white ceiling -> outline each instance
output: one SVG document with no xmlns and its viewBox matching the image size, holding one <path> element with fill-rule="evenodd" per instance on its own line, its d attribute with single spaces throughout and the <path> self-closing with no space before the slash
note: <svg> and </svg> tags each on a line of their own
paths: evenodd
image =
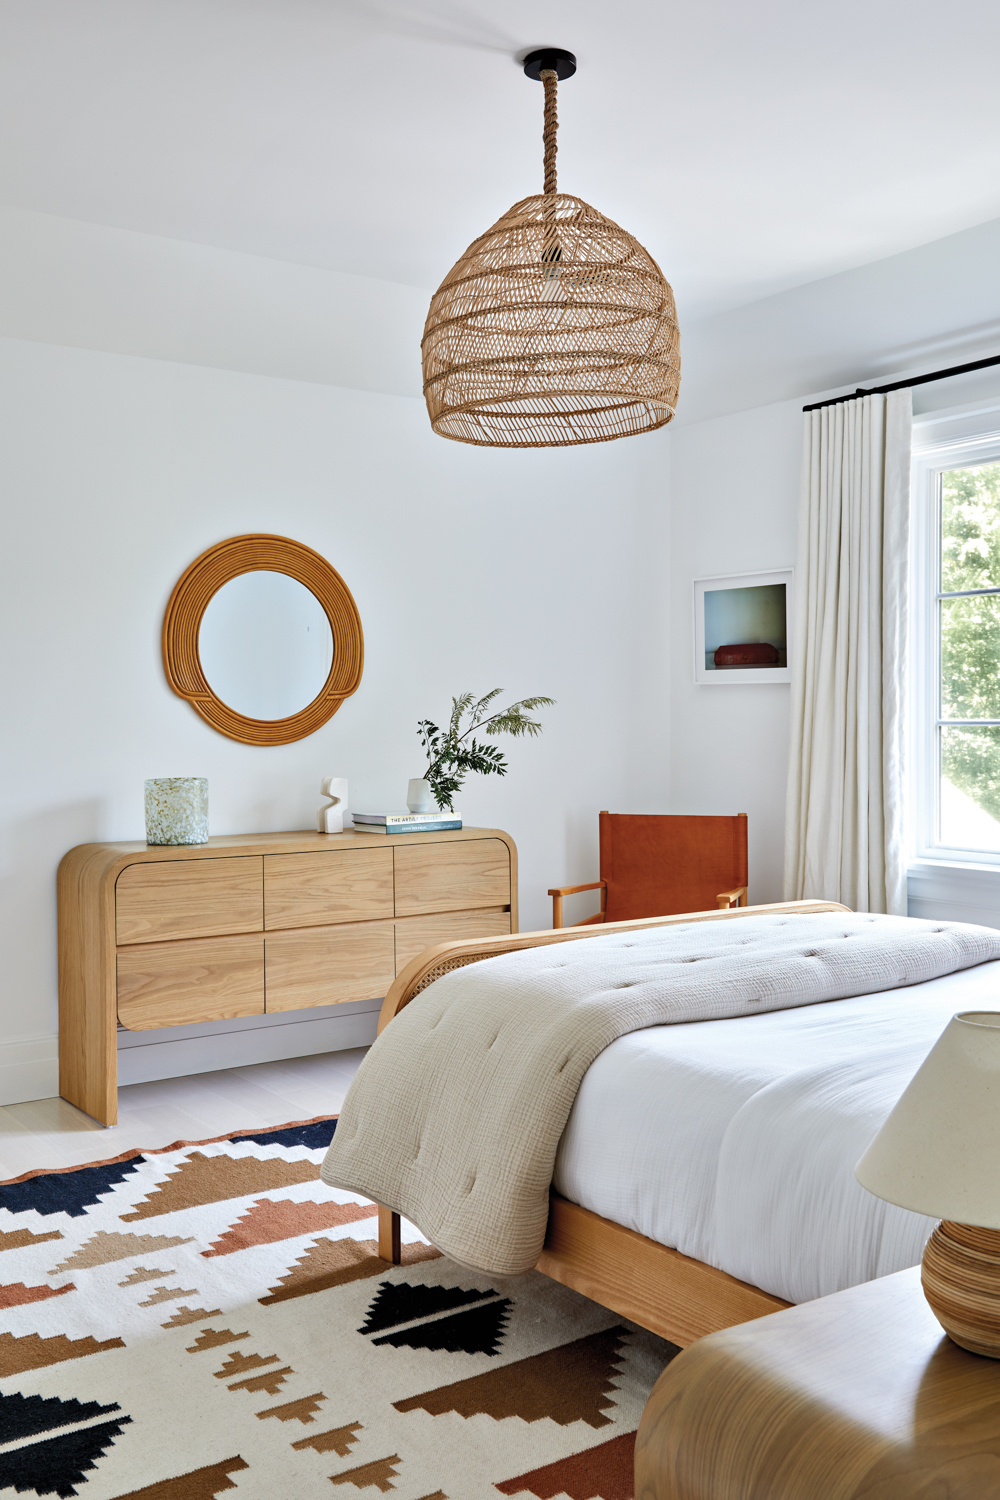
<svg viewBox="0 0 1000 1500">
<path fill-rule="evenodd" d="M 525 79 L 513 57 L 528 47 L 553 43 L 577 52 L 581 71 L 560 89 L 560 183 L 638 234 L 674 284 L 682 319 L 715 313 L 1000 217 L 1000 114 L 996 101 L 1000 6 L 991 0 L 872 0 L 673 0 L 493 0 L 224 0 L 0 0 L 0 202 L 62 216 L 432 288 L 467 244 L 514 201 L 540 189 L 541 87 Z"/>
</svg>

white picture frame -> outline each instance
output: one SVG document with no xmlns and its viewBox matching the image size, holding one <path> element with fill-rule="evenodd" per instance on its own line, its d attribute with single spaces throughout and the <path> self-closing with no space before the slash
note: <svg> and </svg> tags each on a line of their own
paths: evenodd
<svg viewBox="0 0 1000 1500">
<path fill-rule="evenodd" d="M 783 568 L 768 571 L 714 576 L 694 580 L 694 678 L 696 684 L 710 686 L 732 686 L 790 682 L 793 645 L 794 593 L 794 568 Z M 714 653 L 725 645 L 744 644 L 773 644 L 779 655 L 778 664 L 769 666 L 715 666 Z M 719 634 L 730 634 L 740 638 L 734 641 L 715 640 Z M 780 592 L 784 589 L 783 632 L 781 628 Z M 756 596 L 748 592 L 758 589 L 768 592 Z"/>
</svg>

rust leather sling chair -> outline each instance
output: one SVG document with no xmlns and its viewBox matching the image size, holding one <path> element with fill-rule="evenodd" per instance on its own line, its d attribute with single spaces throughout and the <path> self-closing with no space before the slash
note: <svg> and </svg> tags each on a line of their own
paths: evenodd
<svg viewBox="0 0 1000 1500">
<path fill-rule="evenodd" d="M 617 815 L 600 811 L 600 880 L 587 884 L 549 889 L 553 901 L 553 928 L 563 928 L 563 897 L 590 890 L 601 891 L 601 911 L 573 925 L 585 925 L 747 905 L 748 858 L 747 853 L 747 816 Z"/>
</svg>

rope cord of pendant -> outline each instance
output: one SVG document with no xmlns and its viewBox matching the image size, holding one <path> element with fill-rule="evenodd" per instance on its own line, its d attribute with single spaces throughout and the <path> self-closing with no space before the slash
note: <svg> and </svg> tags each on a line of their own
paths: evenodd
<svg viewBox="0 0 1000 1500">
<path fill-rule="evenodd" d="M 539 75 L 544 86 L 543 158 L 544 172 L 544 195 L 557 194 L 556 156 L 557 152 L 556 138 L 558 125 L 557 112 L 557 93 L 558 75 L 554 69 L 543 69 Z"/>
</svg>

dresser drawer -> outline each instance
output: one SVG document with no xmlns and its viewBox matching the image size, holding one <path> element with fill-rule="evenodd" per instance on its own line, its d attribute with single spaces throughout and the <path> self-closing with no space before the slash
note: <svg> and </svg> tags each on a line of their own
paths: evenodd
<svg viewBox="0 0 1000 1500">
<path fill-rule="evenodd" d="M 386 848 L 319 851 L 312 853 L 264 856 L 264 908 L 266 929 L 270 930 L 393 917 L 393 851 Z"/>
<path fill-rule="evenodd" d="M 510 935 L 510 912 L 502 908 L 484 908 L 462 912 L 398 919 L 395 924 L 395 966 L 397 974 L 411 960 L 426 948 L 437 944 L 468 939 Z"/>
<path fill-rule="evenodd" d="M 265 937 L 266 1009 L 267 1013 L 383 997 L 394 977 L 394 955 L 393 922 L 388 920 L 273 933 Z"/>
<path fill-rule="evenodd" d="M 262 935 L 237 936 L 133 946 L 117 953 L 117 1017 L 128 1030 L 143 1030 L 264 1013 L 264 940 Z"/>
<path fill-rule="evenodd" d="M 407 846 L 394 849 L 395 873 L 395 913 L 397 917 L 447 911 L 466 911 L 475 907 L 494 907 L 510 905 L 510 860 L 507 846 L 499 839 L 479 839 L 472 841 Z"/>
<path fill-rule="evenodd" d="M 141 863 L 127 866 L 118 877 L 115 892 L 116 914 L 117 945 L 258 931 L 263 929 L 263 861 L 260 855 Z"/>
</svg>

